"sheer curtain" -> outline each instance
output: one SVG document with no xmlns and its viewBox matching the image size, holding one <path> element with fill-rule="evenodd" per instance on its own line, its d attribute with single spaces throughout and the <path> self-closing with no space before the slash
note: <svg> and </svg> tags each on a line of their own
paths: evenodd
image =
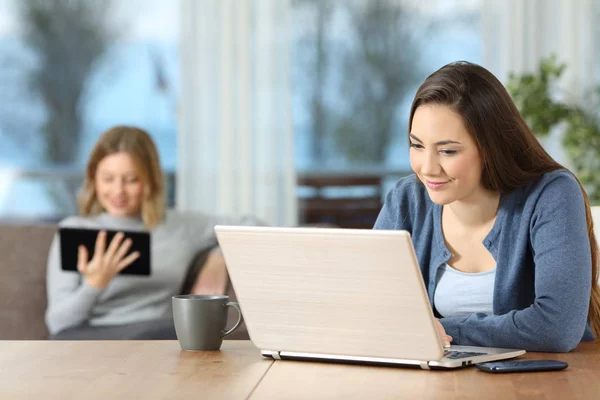
<svg viewBox="0 0 600 400">
<path fill-rule="evenodd" d="M 289 45 L 290 11 L 290 0 L 182 0 L 180 57 L 181 63 L 181 93 L 179 115 L 177 190 L 177 208 L 184 210 L 196 210 L 219 214 L 252 214 L 273 225 L 291 226 L 297 224 L 297 214 L 291 109 Z"/>
<path fill-rule="evenodd" d="M 569 87 L 574 96 L 581 95 L 583 90 L 589 87 L 590 77 L 594 75 L 595 55 L 594 0 L 567 1 L 563 0 L 506 0 L 502 1 L 483 1 L 482 20 L 484 47 L 484 64 L 505 83 L 510 72 L 529 72 L 537 68 L 539 59 L 555 52 L 560 62 L 567 62 L 568 67 L 563 76 L 565 85 Z"/>
<path fill-rule="evenodd" d="M 560 0 L 514 0 L 492 1 L 483 1 L 482 19 L 484 50 L 484 66 L 494 73 L 506 85 L 510 73 L 532 72 L 537 69 L 540 59 L 553 53 L 557 55 L 558 61 L 566 63 L 567 67 L 561 78 L 560 92 L 565 100 L 576 103 L 582 101 L 595 82 L 595 17 L 594 0 L 580 0 L 576 1 Z M 558 128 L 549 137 L 542 140 L 546 148 L 559 162 L 568 164 L 561 143 L 561 132 Z"/>
</svg>

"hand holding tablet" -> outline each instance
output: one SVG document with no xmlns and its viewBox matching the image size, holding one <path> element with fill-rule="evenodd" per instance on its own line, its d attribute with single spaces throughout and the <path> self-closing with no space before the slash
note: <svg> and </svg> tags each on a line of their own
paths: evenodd
<svg viewBox="0 0 600 400">
<path fill-rule="evenodd" d="M 102 288 L 106 286 L 117 274 L 140 275 L 150 275 L 150 234 L 146 232 L 135 232 L 73 228 L 59 228 L 62 265 L 62 270 L 77 271 L 86 277 L 86 281 L 92 286 Z"/>
</svg>

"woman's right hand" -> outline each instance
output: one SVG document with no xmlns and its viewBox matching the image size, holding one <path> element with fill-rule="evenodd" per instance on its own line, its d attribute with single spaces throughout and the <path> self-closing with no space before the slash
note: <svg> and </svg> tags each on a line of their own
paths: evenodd
<svg viewBox="0 0 600 400">
<path fill-rule="evenodd" d="M 95 245 L 94 255 L 90 261 L 88 252 L 85 246 L 78 246 L 78 270 L 84 277 L 87 284 L 96 288 L 101 289 L 105 288 L 112 279 L 122 270 L 128 266 L 140 256 L 139 252 L 135 252 L 127 256 L 126 255 L 132 243 L 130 238 L 123 240 L 125 236 L 122 232 L 116 234 L 106 249 L 106 239 L 107 235 L 105 231 L 100 231 L 97 237 Z"/>
</svg>

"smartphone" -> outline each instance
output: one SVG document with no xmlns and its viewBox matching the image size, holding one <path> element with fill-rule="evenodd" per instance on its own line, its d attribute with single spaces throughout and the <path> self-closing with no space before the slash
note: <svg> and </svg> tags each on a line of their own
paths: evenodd
<svg viewBox="0 0 600 400">
<path fill-rule="evenodd" d="M 482 371 L 494 373 L 523 372 L 550 371 L 564 370 L 568 367 L 567 363 L 555 360 L 519 360 L 515 361 L 486 362 L 475 364 L 475 367 Z"/>
<path fill-rule="evenodd" d="M 87 249 L 90 260 L 94 254 L 96 239 L 100 229 L 59 227 L 61 262 L 62 270 L 77 272 L 78 246 L 83 244 Z M 135 251 L 139 252 L 140 256 L 128 266 L 119 272 L 119 274 L 128 275 L 137 275 L 148 276 L 151 274 L 150 233 L 142 231 L 121 231 L 102 229 L 107 232 L 106 243 L 107 248 L 113 237 L 119 232 L 124 233 L 125 237 L 132 239 L 132 244 L 127 254 L 128 255 Z"/>
</svg>

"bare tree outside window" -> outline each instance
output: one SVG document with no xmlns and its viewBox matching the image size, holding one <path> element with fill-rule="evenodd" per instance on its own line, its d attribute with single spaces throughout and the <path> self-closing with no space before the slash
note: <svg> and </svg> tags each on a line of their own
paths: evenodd
<svg viewBox="0 0 600 400">
<path fill-rule="evenodd" d="M 323 165 L 330 158 L 342 158 L 350 162 L 382 163 L 397 127 L 396 114 L 400 103 L 422 75 L 419 65 L 419 51 L 413 13 L 404 2 L 395 0 L 344 1 L 330 0 L 295 0 L 296 9 L 312 9 L 312 26 L 301 43 L 306 79 L 310 87 L 309 93 L 305 95 L 310 122 L 311 142 L 310 150 L 313 165 Z M 334 25 L 346 25 L 345 35 L 333 35 Z M 332 104 L 328 104 L 327 97 L 337 99 Z M 426 29 L 420 25 L 420 31 Z"/>
<path fill-rule="evenodd" d="M 407 114 L 404 110 L 406 103 L 426 76 L 441 66 L 432 61 L 432 46 L 444 44 L 444 36 L 448 30 L 464 29 L 468 31 L 479 19 L 476 13 L 465 11 L 449 0 L 431 0 L 426 3 L 413 0 L 294 0 L 296 23 L 301 34 L 295 45 L 295 72 L 298 76 L 294 90 L 302 94 L 304 114 L 300 114 L 306 122 L 299 132 L 310 136 L 309 150 L 313 166 L 325 167 L 334 165 L 341 161 L 356 168 L 369 165 L 376 166 L 386 164 L 395 141 L 402 140 L 402 133 L 406 133 Z M 456 42 L 447 45 L 456 47 Z"/>
<path fill-rule="evenodd" d="M 322 164 L 327 158 L 326 149 L 327 145 L 328 115 L 329 111 L 326 101 L 326 94 L 332 55 L 335 48 L 330 41 L 331 20 L 337 1 L 333 0 L 294 0 L 294 6 L 298 9 L 309 10 L 314 21 L 314 30 L 306 33 L 299 44 L 300 50 L 304 55 L 301 70 L 303 74 L 303 78 L 310 82 L 308 90 L 310 121 L 309 131 L 313 134 L 310 141 L 310 151 L 313 162 L 318 165 Z"/>
<path fill-rule="evenodd" d="M 404 128 L 398 124 L 397 115 L 398 107 L 422 76 L 419 42 L 427 32 L 427 26 L 417 26 L 414 12 L 404 2 L 395 0 L 373 0 L 366 2 L 347 2 L 346 7 L 355 35 L 353 39 L 355 43 L 346 54 L 343 65 L 344 83 L 342 91 L 347 107 L 347 112 L 341 118 L 335 132 L 335 143 L 349 161 L 368 163 L 383 163 L 395 133 Z"/>
<path fill-rule="evenodd" d="M 86 105 L 91 97 L 90 88 L 90 78 L 105 54 L 119 34 L 112 19 L 113 0 L 17 0 L 16 7 L 23 34 L 23 41 L 33 54 L 35 62 L 28 62 L 26 68 L 28 91 L 39 99 L 45 111 L 45 118 L 33 141 L 31 135 L 13 128 L 9 133 L 24 146 L 30 146 L 34 140 L 41 141 L 39 156 L 44 165 L 59 167 L 70 165 L 75 161 L 83 135 L 83 121 Z M 61 214 L 71 213 L 75 210 L 74 194 L 80 182 L 67 182 L 63 184 L 49 183 L 49 191 Z"/>
</svg>

